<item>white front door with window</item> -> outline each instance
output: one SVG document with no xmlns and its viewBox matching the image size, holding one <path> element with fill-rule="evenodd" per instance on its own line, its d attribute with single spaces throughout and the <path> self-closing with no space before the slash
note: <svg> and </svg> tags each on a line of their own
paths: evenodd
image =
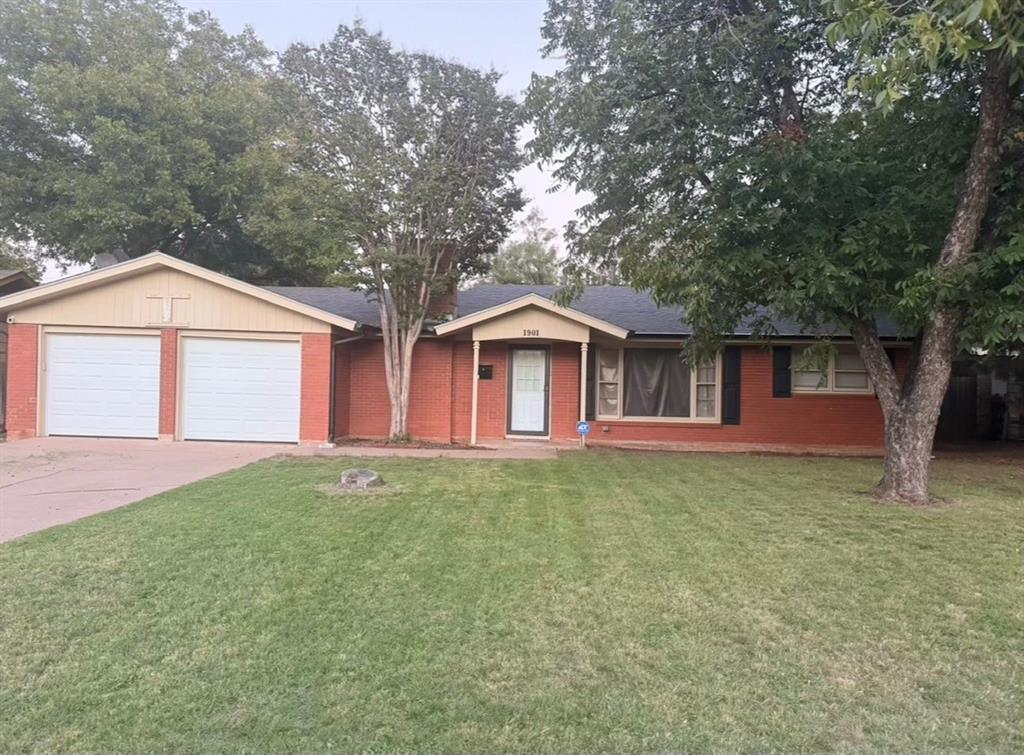
<svg viewBox="0 0 1024 755">
<path fill-rule="evenodd" d="M 510 397 L 509 434 L 547 435 L 548 395 L 548 352 L 543 349 L 517 349 L 511 350 Z"/>
</svg>

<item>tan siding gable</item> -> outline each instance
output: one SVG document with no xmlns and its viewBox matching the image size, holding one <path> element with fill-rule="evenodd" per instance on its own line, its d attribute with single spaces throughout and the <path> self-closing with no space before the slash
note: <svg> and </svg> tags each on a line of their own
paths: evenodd
<svg viewBox="0 0 1024 755">
<path fill-rule="evenodd" d="M 120 327 L 169 327 L 210 330 L 280 332 L 331 332 L 330 324 L 178 270 L 161 268 L 71 291 L 56 298 L 34 304 L 29 302 L 8 312 L 17 322 L 51 325 Z"/>
<path fill-rule="evenodd" d="M 496 317 L 473 327 L 473 339 L 481 341 L 494 340 L 529 339 L 561 340 L 587 343 L 590 339 L 590 327 L 562 316 L 534 306 L 528 306 Z"/>
</svg>

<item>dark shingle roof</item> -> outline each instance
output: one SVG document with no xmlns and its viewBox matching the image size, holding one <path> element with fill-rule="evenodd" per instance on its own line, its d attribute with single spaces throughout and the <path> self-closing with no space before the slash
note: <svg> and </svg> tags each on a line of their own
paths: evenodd
<svg viewBox="0 0 1024 755">
<path fill-rule="evenodd" d="M 0 296 L 5 296 L 23 290 L 34 287 L 38 285 L 35 279 L 22 270 L 8 269 L 0 270 Z"/>
<path fill-rule="evenodd" d="M 379 313 L 377 303 L 369 299 L 366 293 L 337 287 L 301 287 L 269 286 L 265 289 L 285 296 L 307 305 L 315 307 L 329 313 L 355 320 L 361 324 L 379 327 Z"/>
<path fill-rule="evenodd" d="M 587 314 L 631 331 L 635 335 L 650 335 L 683 336 L 692 334 L 693 328 L 686 322 L 683 310 L 676 306 L 659 307 L 648 293 L 621 286 L 593 286 L 584 288 L 582 294 L 569 306 Z M 457 315 L 464 316 L 534 293 L 551 299 L 559 289 L 555 286 L 507 284 L 503 285 L 483 284 L 459 293 Z M 798 323 L 781 318 L 768 318 L 779 336 L 848 335 L 845 330 L 836 326 L 825 326 L 812 330 L 802 328 Z M 879 318 L 879 329 L 881 337 L 899 337 L 899 330 L 895 323 L 886 318 Z M 732 335 L 749 336 L 754 334 L 756 317 L 752 317 L 740 323 Z"/>
<path fill-rule="evenodd" d="M 571 304 L 571 308 L 626 329 L 635 335 L 660 336 L 683 336 L 692 334 L 693 329 L 685 320 L 682 309 L 674 306 L 658 307 L 648 293 L 621 286 L 586 286 L 580 296 Z M 379 327 L 379 316 L 376 302 L 372 301 L 362 292 L 338 288 L 292 287 L 268 287 L 273 291 L 334 314 L 344 316 L 374 327 Z M 556 286 L 508 284 L 481 284 L 459 292 L 456 316 L 460 317 L 503 304 L 532 293 L 551 299 L 560 288 Z M 791 337 L 821 335 L 846 336 L 846 330 L 833 326 L 825 326 L 811 331 L 794 322 L 780 318 L 770 318 L 778 335 Z M 885 318 L 879 318 L 879 333 L 884 338 L 898 337 L 900 333 L 896 324 Z M 754 334 L 754 317 L 738 325 L 732 335 L 747 336 Z"/>
</svg>

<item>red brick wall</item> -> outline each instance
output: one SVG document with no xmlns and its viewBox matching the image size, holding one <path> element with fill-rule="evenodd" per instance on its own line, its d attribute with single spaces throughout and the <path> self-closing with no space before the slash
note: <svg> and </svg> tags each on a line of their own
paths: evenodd
<svg viewBox="0 0 1024 755">
<path fill-rule="evenodd" d="M 332 338 L 331 333 L 304 333 L 301 338 L 301 363 L 300 438 L 300 442 L 323 442 L 329 440 L 331 378 Z"/>
<path fill-rule="evenodd" d="M 577 438 L 576 425 L 579 420 L 580 396 L 580 348 L 578 343 L 555 343 L 551 348 L 550 400 L 551 406 L 551 438 L 556 439 L 570 439 Z"/>
<path fill-rule="evenodd" d="M 335 348 L 334 388 L 335 392 L 333 433 L 335 437 L 344 437 L 349 435 L 349 416 L 351 361 L 351 344 L 338 344 Z"/>
<path fill-rule="evenodd" d="M 414 365 L 410 387 L 409 432 L 414 437 L 446 442 L 451 441 L 451 412 L 452 340 L 420 340 L 414 349 Z"/>
<path fill-rule="evenodd" d="M 771 353 L 757 345 L 742 349 L 741 425 L 675 424 L 647 421 L 595 422 L 591 440 L 598 442 L 642 441 L 661 442 L 699 442 L 762 445 L 880 447 L 883 441 L 883 424 L 880 406 L 875 396 L 823 394 L 817 395 L 795 394 L 790 398 L 772 398 Z M 410 408 L 410 434 L 430 440 L 467 442 L 470 436 L 473 354 L 471 341 L 422 341 L 417 347 Z M 382 346 L 378 340 L 353 343 L 350 361 L 350 385 L 348 407 L 350 436 L 380 438 L 388 434 L 389 407 L 384 377 Z M 580 353 L 578 344 L 558 343 L 551 345 L 551 437 L 558 440 L 575 439 L 579 410 Z M 506 434 L 508 345 L 502 341 L 481 343 L 480 363 L 493 365 L 493 379 L 479 382 L 478 436 L 480 440 L 504 438 Z M 906 367 L 906 349 L 897 352 L 897 372 L 902 375 Z M 344 378 L 336 375 L 337 401 L 345 401 Z"/>
<path fill-rule="evenodd" d="M 451 441 L 452 353 L 453 341 L 424 339 L 418 342 L 414 351 L 414 364 L 410 389 L 409 432 L 413 437 L 441 442 Z M 390 410 L 384 366 L 383 345 L 380 340 L 367 340 L 353 343 L 350 350 L 349 389 L 345 392 L 342 378 L 336 374 L 336 402 L 342 402 L 348 395 L 348 436 L 363 438 L 385 438 L 389 435 Z"/>
<path fill-rule="evenodd" d="M 161 329 L 160 397 L 159 420 L 159 435 L 164 438 L 173 438 L 176 430 L 177 404 L 177 391 L 178 333 L 177 329 Z"/>
<path fill-rule="evenodd" d="M 555 343 L 550 346 L 550 434 L 553 439 L 577 438 L 575 431 L 579 410 L 580 349 L 578 344 Z M 502 342 L 482 342 L 481 347 L 480 363 L 493 365 L 493 380 L 479 382 L 478 439 L 504 438 L 507 434 L 508 368 L 509 344 Z M 472 343 L 461 342 L 456 345 L 455 378 L 453 385 L 453 437 L 460 441 L 469 441 L 471 429 L 472 367 Z"/>
<path fill-rule="evenodd" d="M 507 397 L 507 378 L 508 344 L 501 342 L 485 342 L 481 342 L 480 365 L 493 365 L 493 379 L 479 381 L 478 428 L 478 438 L 502 438 L 506 435 Z M 472 342 L 456 342 L 453 367 L 452 403 L 453 407 L 452 428 L 452 438 L 462 442 L 468 442 L 471 432 L 472 387 L 473 381 L 473 355 Z"/>
<path fill-rule="evenodd" d="M 383 438 L 388 436 L 390 411 L 385 376 L 382 343 L 378 340 L 353 342 L 350 352 L 349 432 L 350 437 Z M 336 394 L 336 401 L 344 400 L 342 394 Z"/>
<path fill-rule="evenodd" d="M 8 440 L 34 437 L 37 432 L 39 341 L 39 326 L 35 324 L 15 324 L 9 325 L 8 333 L 7 386 L 6 411 L 6 431 Z"/>
</svg>

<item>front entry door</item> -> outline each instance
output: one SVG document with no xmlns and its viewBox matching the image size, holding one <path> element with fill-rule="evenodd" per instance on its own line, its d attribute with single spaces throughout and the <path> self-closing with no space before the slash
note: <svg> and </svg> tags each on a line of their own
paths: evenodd
<svg viewBox="0 0 1024 755">
<path fill-rule="evenodd" d="M 509 415 L 509 434 L 521 434 L 548 435 L 548 353 L 546 349 L 526 348 L 513 348 L 511 352 Z"/>
</svg>

